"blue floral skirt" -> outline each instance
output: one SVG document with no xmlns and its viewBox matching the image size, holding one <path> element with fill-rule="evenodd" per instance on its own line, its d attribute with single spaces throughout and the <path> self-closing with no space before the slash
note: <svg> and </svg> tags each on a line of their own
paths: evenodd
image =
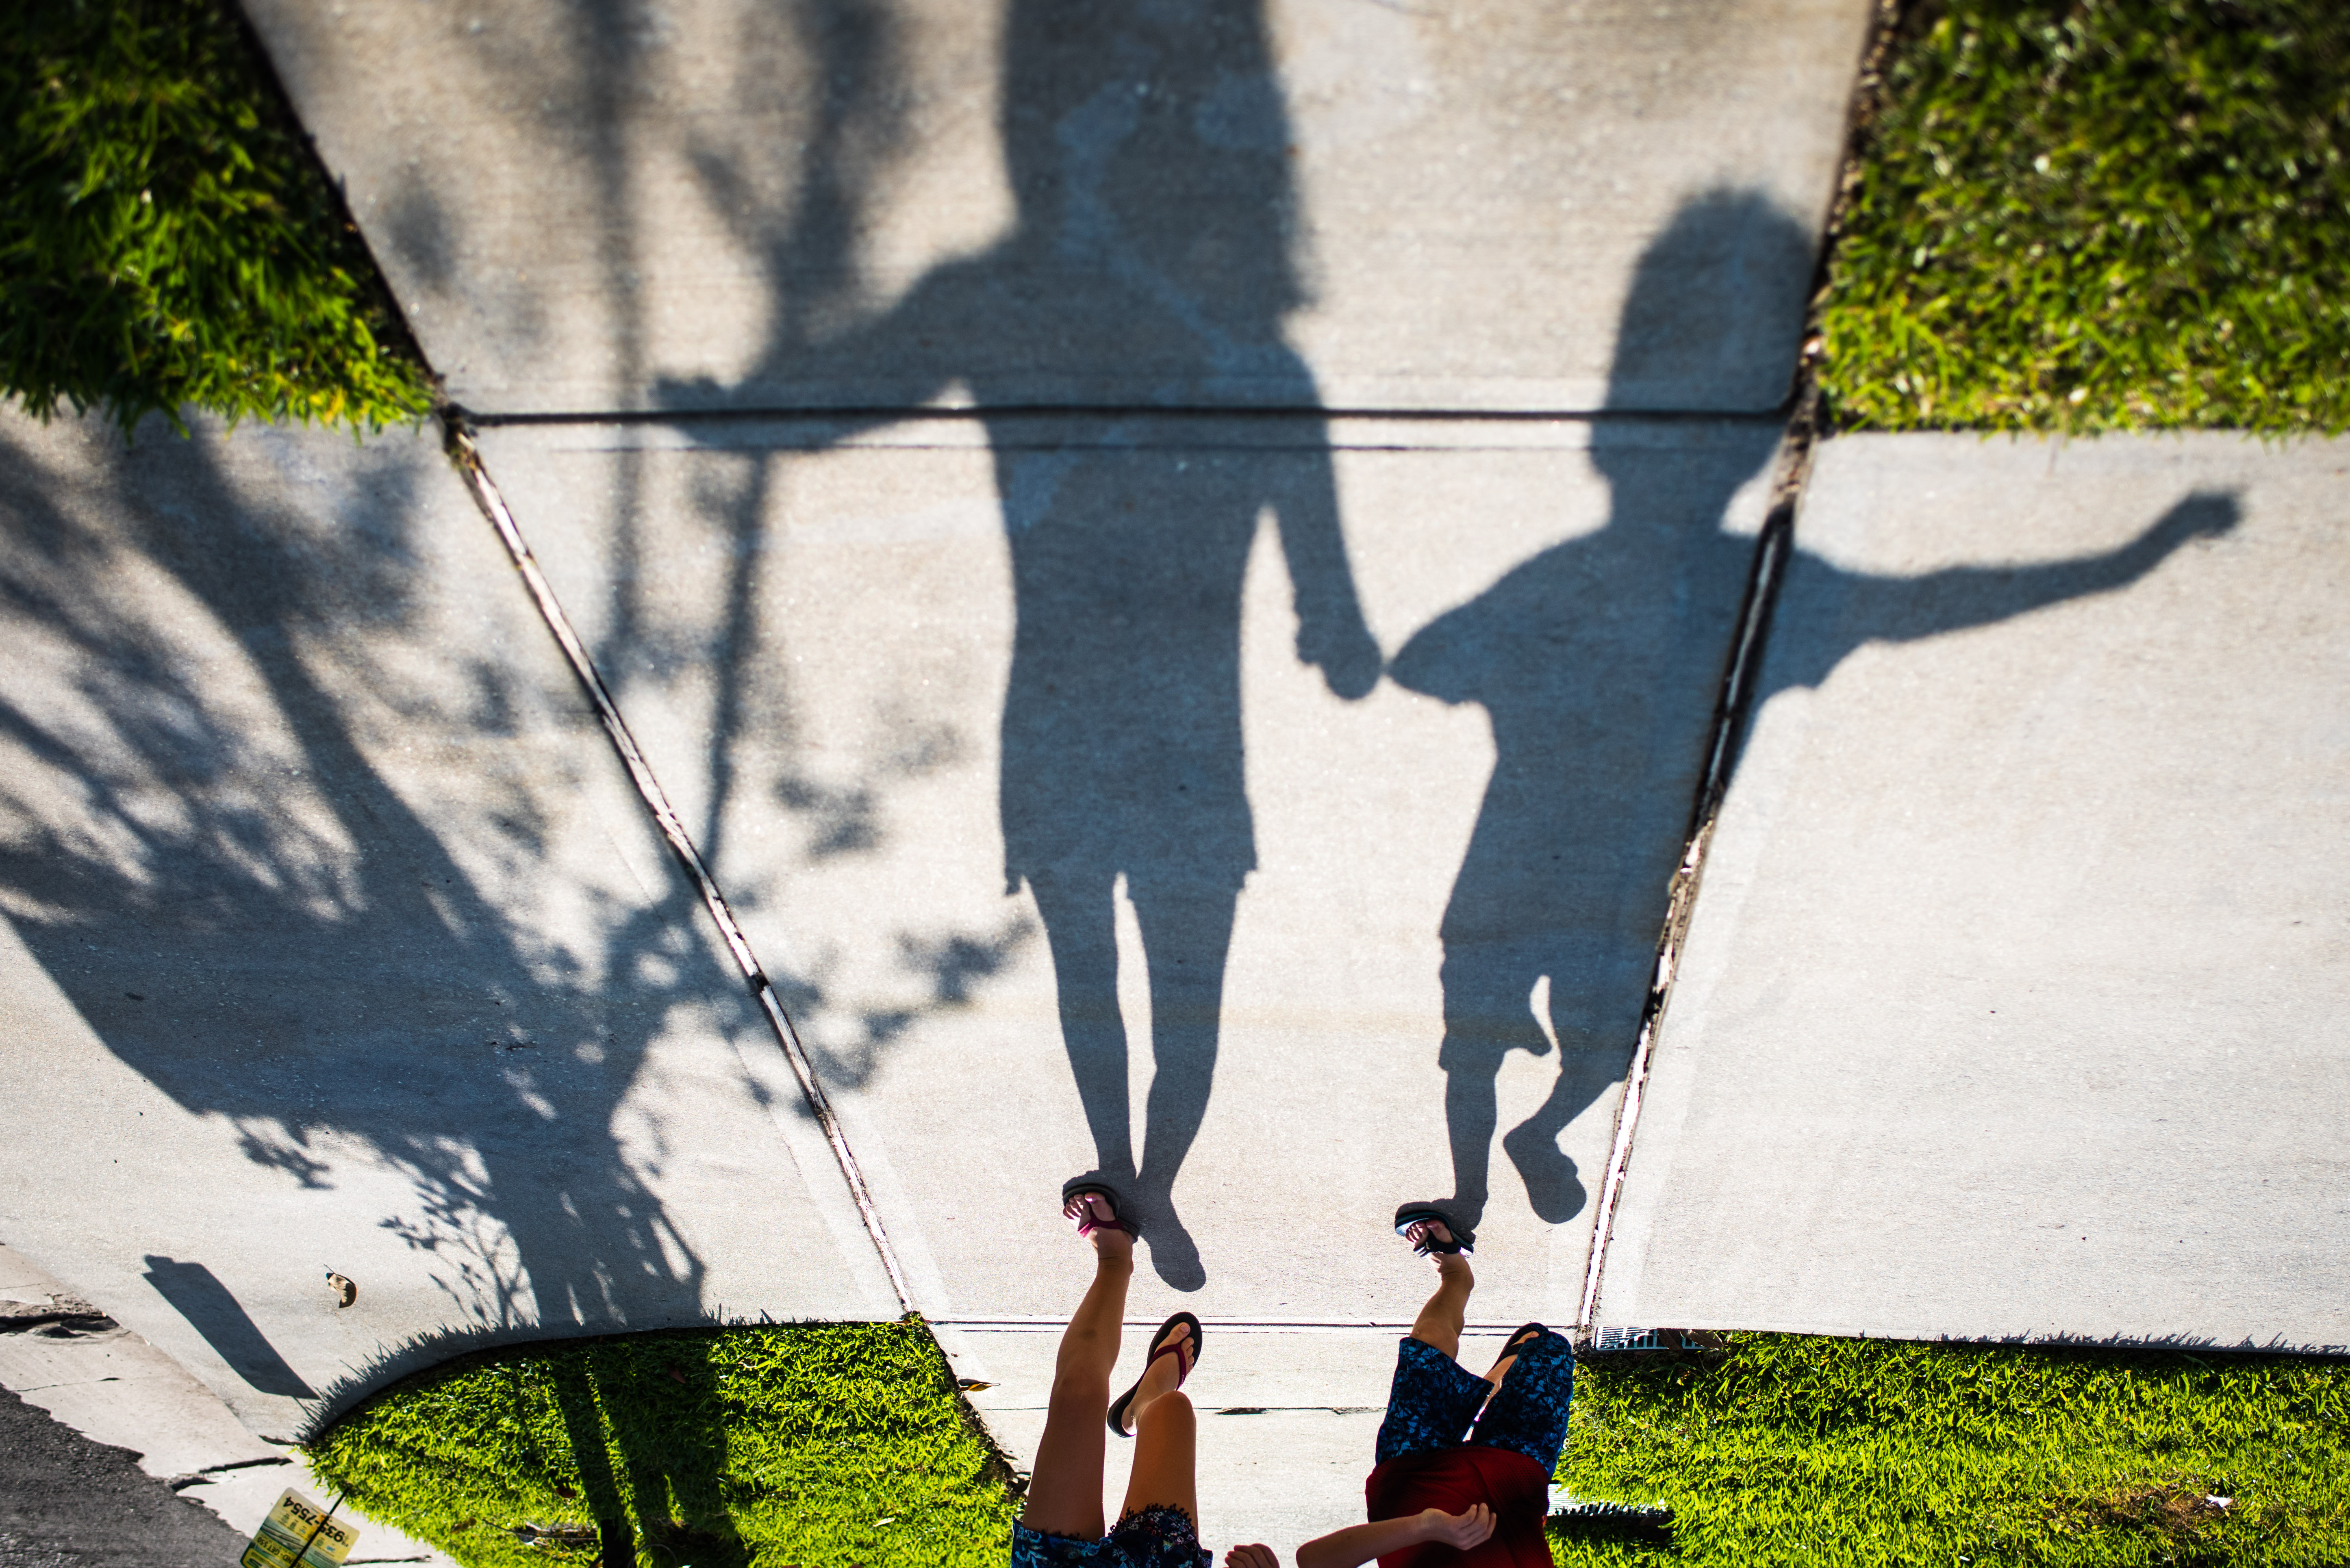
<svg viewBox="0 0 2350 1568">
<path fill-rule="evenodd" d="M 1106 1537 L 1092 1539 L 1043 1533 L 1015 1522 L 1010 1557 L 1010 1568 L 1213 1568 L 1211 1553 L 1201 1545 L 1193 1519 L 1182 1510 L 1169 1506 L 1153 1506 L 1122 1517 Z"/>
<path fill-rule="evenodd" d="M 1377 1439 L 1377 1462 L 1459 1446 L 1482 1446 L 1522 1453 L 1555 1472 L 1566 1437 L 1574 1381 L 1574 1355 L 1570 1342 L 1548 1331 L 1519 1351 L 1499 1390 L 1427 1343 L 1410 1337 L 1402 1340 L 1387 1413 Z"/>
</svg>

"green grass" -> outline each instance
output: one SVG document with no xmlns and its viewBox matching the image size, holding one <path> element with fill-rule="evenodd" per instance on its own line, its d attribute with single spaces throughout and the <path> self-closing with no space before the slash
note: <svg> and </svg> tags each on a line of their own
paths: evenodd
<svg viewBox="0 0 2350 1568">
<path fill-rule="evenodd" d="M 1644 1563 L 1763 1565 L 2041 1564 L 2106 1568 L 2159 1563 L 2283 1568 L 2350 1563 L 2350 1364 L 2311 1359 L 2062 1349 L 2019 1350 L 1734 1334 L 1727 1358 L 1617 1356 L 1583 1369 L 1560 1485 L 1576 1497 L 1669 1503 L 1676 1523 L 1670 1549 L 1571 1539 L 1554 1542 L 1560 1563 L 1579 1568 Z M 2224 1511 L 2203 1501 L 2207 1494 L 2233 1499 Z"/>
<path fill-rule="evenodd" d="M 2350 1363 L 2159 1352 L 1970 1347 L 1732 1334 L 1726 1355 L 1615 1356 L 1585 1364 L 1560 1487 L 1577 1498 L 1668 1503 L 1676 1512 L 1669 1546 L 1582 1532 L 1554 1537 L 1557 1561 L 1571 1567 L 2001 1564 L 2124 1568 L 2136 1564 L 2308 1568 L 2350 1563 Z M 400 1386 L 344 1419 L 310 1449 L 318 1482 L 476 1568 L 597 1563 L 599 1520 L 625 1519 L 645 1568 L 1000 1567 L 1016 1508 L 994 1457 L 970 1425 L 929 1330 L 914 1323 L 659 1333 L 489 1353 Z"/>
<path fill-rule="evenodd" d="M 2350 5 L 2335 0 L 1924 0 L 1909 5 L 1863 137 L 1818 317 L 1825 351 L 1820 379 L 1836 424 L 1846 429 L 2044 431 L 2232 427 L 2274 433 L 2350 429 Z"/>
<path fill-rule="evenodd" d="M 432 389 L 361 243 L 226 0 L 0 0 L 0 389 L 45 420 L 61 405 L 108 410 L 127 430 L 143 414 L 192 406 L 228 416 L 379 426 L 423 417 Z"/>
<path fill-rule="evenodd" d="M 472 1568 L 598 1563 L 599 1521 L 626 1518 L 644 1568 L 862 1564 L 868 1568 L 1001 1568 L 1015 1509 L 994 1456 L 966 1420 L 947 1365 L 925 1326 L 913 1323 L 662 1332 L 490 1354 L 402 1385 L 336 1424 L 308 1451 L 314 1477 L 370 1514 L 439 1546 Z"/>
</svg>

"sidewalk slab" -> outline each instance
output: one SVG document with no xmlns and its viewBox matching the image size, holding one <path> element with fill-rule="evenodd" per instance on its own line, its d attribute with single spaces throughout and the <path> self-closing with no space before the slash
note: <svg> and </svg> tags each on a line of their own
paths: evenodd
<svg viewBox="0 0 2350 1568">
<path fill-rule="evenodd" d="M 15 1033 L 0 1062 L 0 1234 L 212 1387 L 258 1434 L 278 1442 L 380 1381 L 474 1343 L 755 1317 L 890 1317 L 896 1306 L 821 1137 L 775 1086 L 790 1078 L 487 526 L 428 436 L 206 427 L 185 441 L 151 422 L 132 448 L 97 421 L 37 425 L 10 411 L 0 423 L 0 1002 Z M 328 1271 L 358 1282 L 356 1303 L 338 1305 Z"/>
<path fill-rule="evenodd" d="M 1929 436 L 1840 438 L 1819 453 L 1762 673 L 1762 702 L 1710 856 L 1607 1261 L 1600 1320 L 1965 1340 L 2064 1337 L 2289 1349 L 2350 1349 L 2350 1158 L 2339 1133 L 2350 1085 L 2350 944 L 2339 888 L 2350 870 L 2349 441 L 2271 443 L 2210 434 L 2055 442 Z"/>
<path fill-rule="evenodd" d="M 1024 0 L 866 10 L 698 0 L 639 9 L 528 3 L 397 9 L 252 0 L 244 6 L 450 395 L 484 411 L 1070 405 L 1548 410 L 1772 409 L 1787 398 L 1813 257 L 1838 165 L 1869 0 L 1722 0 L 1704 5 L 1366 6 L 1341 0 L 1240 0 L 1153 9 Z M 1618 335 L 1642 251 L 1678 226 L 1689 267 Z"/>
<path fill-rule="evenodd" d="M 487 462 L 782 993 L 827 1082 L 928 1317 L 1065 1316 L 1079 1293 L 1043 1261 L 1077 1251 L 1057 1214 L 1060 1182 L 1097 1165 L 1134 1175 L 1146 1245 L 1132 1314 L 1307 1324 L 1409 1317 L 1389 1218 L 1404 1199 L 1480 1201 L 1481 1313 L 1568 1322 L 1583 1279 L 1590 1210 L 1759 522 L 1773 424 L 1292 421 L 1253 420 L 932 420 L 860 431 L 822 421 L 711 421 L 685 427 L 511 427 L 485 432 Z M 1449 1113 L 1439 1053 L 1451 1018 L 1465 1104 L 1493 1095 L 1491 1126 Z M 1240 882 L 1228 948 L 1219 920 Z"/>
</svg>

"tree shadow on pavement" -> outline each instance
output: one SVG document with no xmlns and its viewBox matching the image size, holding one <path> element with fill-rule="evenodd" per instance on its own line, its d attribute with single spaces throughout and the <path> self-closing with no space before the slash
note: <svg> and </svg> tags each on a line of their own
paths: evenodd
<svg viewBox="0 0 2350 1568">
<path fill-rule="evenodd" d="M 306 1188 L 330 1189 L 377 1162 L 406 1179 L 413 1203 L 380 1221 L 419 1251 L 450 1305 L 449 1341 L 517 1332 L 705 1323 L 702 1262 L 669 1219 L 615 1119 L 680 1007 L 730 1029 L 755 1025 L 700 940 L 698 905 L 676 885 L 655 896 L 556 865 L 559 819 L 577 810 L 577 761 L 601 743 L 567 682 L 540 690 L 473 629 L 452 639 L 430 605 L 465 590 L 427 582 L 417 482 L 441 457 L 425 442 L 380 442 L 318 474 L 296 437 L 265 431 L 177 439 L 151 421 L 133 446 L 89 422 L 0 430 L 0 610 L 16 659 L 0 689 L 0 900 L 28 950 L 110 1052 L 187 1110 L 230 1124 L 246 1158 Z M 151 1280 L 257 1389 L 309 1394 L 203 1260 L 151 1259 Z"/>
</svg>

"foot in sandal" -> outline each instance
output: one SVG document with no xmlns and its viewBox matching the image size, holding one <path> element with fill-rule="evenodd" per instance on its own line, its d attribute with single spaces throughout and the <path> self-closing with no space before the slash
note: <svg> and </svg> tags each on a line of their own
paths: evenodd
<svg viewBox="0 0 2350 1568">
<path fill-rule="evenodd" d="M 1093 1239 L 1097 1251 L 1118 1249 L 1130 1254 L 1139 1228 L 1121 1215 L 1118 1195 L 1107 1184 L 1075 1178 L 1064 1187 L 1064 1218 L 1076 1223 L 1079 1237 Z"/>
<path fill-rule="evenodd" d="M 1144 1409 L 1158 1397 L 1182 1386 L 1198 1358 L 1201 1337 L 1199 1320 L 1190 1313 L 1179 1313 L 1167 1319 L 1153 1336 L 1143 1376 L 1107 1408 L 1107 1418 L 1110 1428 L 1121 1437 L 1131 1437 Z"/>
</svg>

